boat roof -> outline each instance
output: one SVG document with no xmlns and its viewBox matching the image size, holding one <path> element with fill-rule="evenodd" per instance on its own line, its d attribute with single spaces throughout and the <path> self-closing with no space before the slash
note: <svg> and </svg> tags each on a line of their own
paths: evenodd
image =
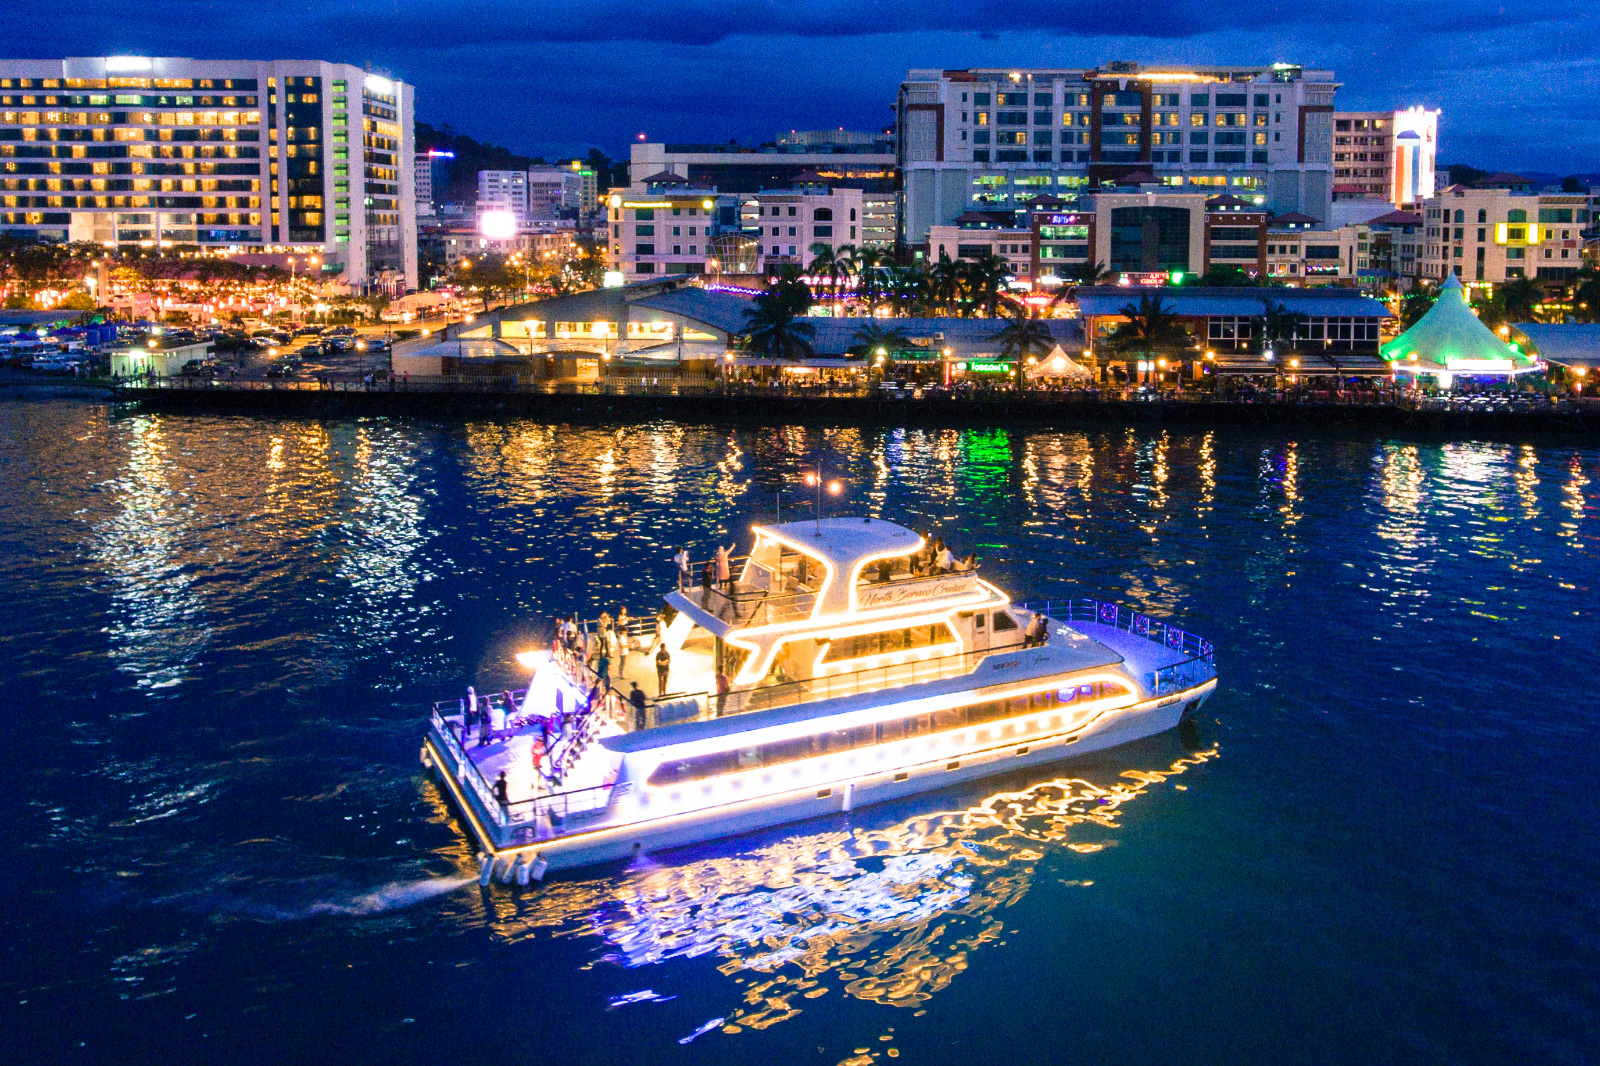
<svg viewBox="0 0 1600 1066">
<path fill-rule="evenodd" d="M 847 573 L 856 561 L 866 557 L 893 557 L 909 554 L 922 546 L 922 538 L 912 530 L 894 523 L 868 517 L 834 518 L 752 526 L 753 531 L 760 535 L 767 534 L 806 554 L 827 562 L 837 573 Z"/>
</svg>

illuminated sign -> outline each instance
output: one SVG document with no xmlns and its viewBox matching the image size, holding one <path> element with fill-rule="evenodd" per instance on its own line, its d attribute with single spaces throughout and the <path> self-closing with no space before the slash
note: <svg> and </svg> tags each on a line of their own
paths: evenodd
<svg viewBox="0 0 1600 1066">
<path fill-rule="evenodd" d="M 625 274 L 620 271 L 606 271 L 603 275 L 602 287 L 607 288 L 612 288 L 623 287 L 626 281 Z"/>
<path fill-rule="evenodd" d="M 125 56 L 107 57 L 104 68 L 109 72 L 148 71 L 153 69 L 153 61 L 147 57 Z"/>
<path fill-rule="evenodd" d="M 973 361 L 964 365 L 967 370 L 978 373 L 1009 373 L 1012 369 L 1012 364 L 1005 362 L 981 361 Z"/>
<path fill-rule="evenodd" d="M 670 208 L 674 206 L 672 202 L 668 201 L 664 202 L 660 201 L 626 201 L 621 203 L 621 207 L 639 209 Z"/>
</svg>

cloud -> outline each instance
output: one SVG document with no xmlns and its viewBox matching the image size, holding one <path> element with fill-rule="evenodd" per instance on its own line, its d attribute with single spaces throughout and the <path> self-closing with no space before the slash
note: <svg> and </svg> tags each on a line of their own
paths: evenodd
<svg viewBox="0 0 1600 1066">
<path fill-rule="evenodd" d="M 322 58 L 370 65 L 416 84 L 419 115 L 534 153 L 585 142 L 619 152 L 638 130 L 666 140 L 762 139 L 789 128 L 883 128 L 899 82 L 910 68 L 1093 66 L 1118 57 L 1153 63 L 1262 63 L 1279 60 L 1333 70 L 1342 85 L 1338 104 L 1354 109 L 1422 103 L 1443 109 L 1444 156 L 1494 165 L 1576 169 L 1600 166 L 1600 133 L 1591 103 L 1600 67 L 1600 17 L 1580 0 L 1514 4 L 1488 0 L 1413 0 L 1407 3 L 1156 0 L 810 0 L 466 0 L 129 0 L 113 5 L 75 0 L 12 0 L 0 7 L 0 31 L 11 54 L 44 57 L 132 52 L 203 57 Z"/>
</svg>

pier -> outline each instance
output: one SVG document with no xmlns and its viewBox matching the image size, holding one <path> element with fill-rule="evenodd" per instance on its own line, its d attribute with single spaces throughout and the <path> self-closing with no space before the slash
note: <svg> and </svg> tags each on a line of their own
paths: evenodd
<svg viewBox="0 0 1600 1066">
<path fill-rule="evenodd" d="M 1242 397 L 1104 390 L 994 389 L 892 396 L 863 390 L 772 388 L 713 383 L 615 381 L 596 383 L 533 382 L 517 379 L 420 379 L 367 382 L 363 380 L 283 381 L 158 379 L 117 384 L 113 399 L 154 410 L 316 416 L 399 415 L 421 417 L 519 415 L 580 422 L 659 419 L 769 423 L 793 420 L 925 426 L 1107 424 L 1244 425 L 1321 425 L 1470 433 L 1564 432 L 1591 435 L 1600 429 L 1600 398 L 1541 399 L 1485 395 L 1442 398 L 1401 391 L 1337 394 L 1329 392 L 1278 392 Z"/>
</svg>

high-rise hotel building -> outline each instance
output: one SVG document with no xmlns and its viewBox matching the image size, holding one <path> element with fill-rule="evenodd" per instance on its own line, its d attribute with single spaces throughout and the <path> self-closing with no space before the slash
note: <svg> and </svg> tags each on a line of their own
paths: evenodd
<svg viewBox="0 0 1600 1066">
<path fill-rule="evenodd" d="M 1156 68 L 1116 61 L 1098 69 L 1031 69 L 911 70 L 897 97 L 897 151 L 903 179 L 903 239 L 914 244 L 925 239 L 929 226 L 949 224 L 968 210 L 1018 209 L 1044 193 L 1070 199 L 1104 182 L 1142 171 L 1176 189 L 1237 194 L 1279 213 L 1300 212 L 1325 221 L 1332 194 L 1331 136 L 1336 85 L 1332 72 L 1279 63 L 1263 67 Z"/>
<path fill-rule="evenodd" d="M 416 237 L 411 86 L 349 65 L 315 61 L 219 61 L 131 56 L 53 60 L 0 60 L 0 232 L 53 240 L 85 240 L 112 246 L 179 247 L 240 251 L 300 251 L 319 256 L 325 276 L 339 272 L 347 283 L 416 286 Z"/>
</svg>

